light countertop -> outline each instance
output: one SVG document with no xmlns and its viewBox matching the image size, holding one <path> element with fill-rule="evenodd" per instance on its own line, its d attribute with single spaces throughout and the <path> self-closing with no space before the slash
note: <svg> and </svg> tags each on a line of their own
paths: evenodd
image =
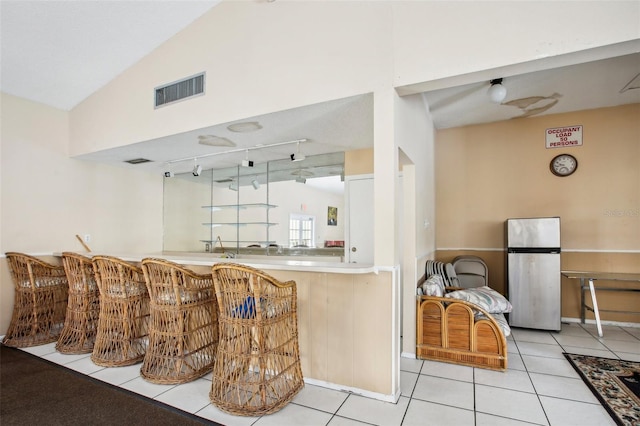
<svg viewBox="0 0 640 426">
<path fill-rule="evenodd" d="M 113 253 L 94 252 L 81 254 L 89 257 L 96 255 L 106 255 L 116 257 L 129 262 L 139 262 L 143 259 L 149 257 L 164 259 L 183 265 L 204 266 L 211 266 L 216 263 L 226 262 L 241 264 L 264 270 L 281 270 L 346 274 L 358 274 L 377 273 L 382 270 L 387 270 L 391 268 L 382 268 L 369 264 L 365 264 L 303 260 L 279 259 L 275 256 L 258 256 L 231 258 L 222 258 L 219 254 L 179 253 Z M 61 253 L 53 253 L 57 256 L 61 256 Z"/>
</svg>

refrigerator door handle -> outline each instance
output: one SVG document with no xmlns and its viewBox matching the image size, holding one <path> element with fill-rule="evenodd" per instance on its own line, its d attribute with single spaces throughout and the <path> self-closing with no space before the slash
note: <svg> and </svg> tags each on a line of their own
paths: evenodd
<svg viewBox="0 0 640 426">
<path fill-rule="evenodd" d="M 561 249 L 553 247 L 530 247 L 526 248 L 518 247 L 510 247 L 507 249 L 507 253 L 526 254 L 557 254 L 561 253 Z"/>
</svg>

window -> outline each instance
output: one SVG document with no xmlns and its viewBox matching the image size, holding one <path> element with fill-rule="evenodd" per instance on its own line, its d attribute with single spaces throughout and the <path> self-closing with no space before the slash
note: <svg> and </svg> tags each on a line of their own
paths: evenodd
<svg viewBox="0 0 640 426">
<path fill-rule="evenodd" d="M 290 214 L 289 237 L 289 247 L 314 247 L 315 235 L 315 217 L 313 216 L 294 214 Z"/>
</svg>

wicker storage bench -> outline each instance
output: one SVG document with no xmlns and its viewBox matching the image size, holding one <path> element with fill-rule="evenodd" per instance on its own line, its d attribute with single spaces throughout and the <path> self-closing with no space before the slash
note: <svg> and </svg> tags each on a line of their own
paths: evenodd
<svg viewBox="0 0 640 426">
<path fill-rule="evenodd" d="M 426 359 L 476 367 L 498 370 L 505 370 L 507 366 L 507 347 L 506 340 L 496 320 L 487 312 L 475 305 L 465 301 L 448 298 L 422 295 L 417 297 L 417 333 L 416 356 L 420 359 Z M 474 317 L 474 311 L 482 313 L 482 318 Z"/>
</svg>

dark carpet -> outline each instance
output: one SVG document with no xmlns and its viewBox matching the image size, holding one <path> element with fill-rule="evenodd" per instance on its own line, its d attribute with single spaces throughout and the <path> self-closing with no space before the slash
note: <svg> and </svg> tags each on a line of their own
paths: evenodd
<svg viewBox="0 0 640 426">
<path fill-rule="evenodd" d="M 21 350 L 0 345 L 0 422 L 3 426 L 14 425 L 109 425 L 120 424 L 137 425 L 142 424 L 165 425 L 188 425 L 216 424 L 169 406 L 98 380 L 42 359 Z"/>
<path fill-rule="evenodd" d="M 606 409 L 617 424 L 623 426 L 635 426 L 640 425 L 640 362 L 627 361 L 591 356 L 564 353 L 564 355 Z"/>
</svg>

